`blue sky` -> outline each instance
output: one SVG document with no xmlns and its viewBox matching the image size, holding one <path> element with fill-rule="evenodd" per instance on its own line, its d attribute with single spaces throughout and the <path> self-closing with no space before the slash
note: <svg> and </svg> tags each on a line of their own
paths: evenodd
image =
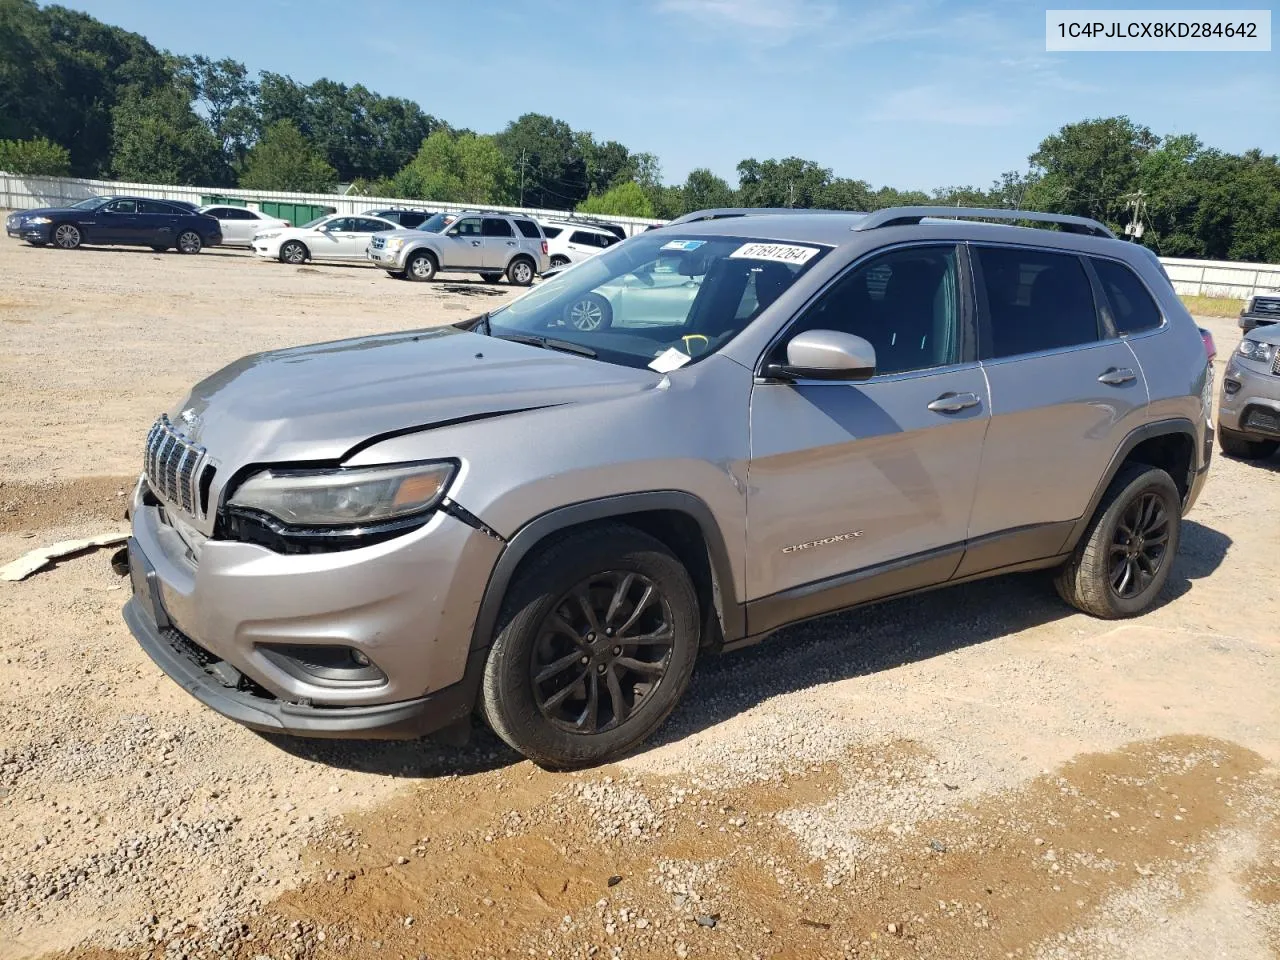
<svg viewBox="0 0 1280 960">
<path fill-rule="evenodd" d="M 307 82 L 322 76 L 409 98 L 455 125 L 493 133 L 524 111 L 549 113 L 598 136 L 659 155 L 666 180 L 678 183 L 694 167 L 707 166 L 736 185 L 735 165 L 743 158 L 800 156 L 872 184 L 922 188 L 969 183 L 984 186 L 1006 169 L 1022 169 L 1041 139 L 1066 123 L 1094 116 L 1124 114 L 1160 133 L 1194 133 L 1212 147 L 1280 152 L 1280 53 L 1045 53 L 1045 5 L 1006 0 L 973 3 L 921 0 L 876 4 L 814 0 L 542 0 L 538 2 L 395 0 L 363 5 L 344 0 L 222 0 L 214 5 L 168 0 L 62 0 L 175 52 L 227 56 Z M 1157 6 L 1130 1 L 1111 5 L 1130 9 Z M 1163 2 L 1161 8 L 1212 6 Z"/>
</svg>

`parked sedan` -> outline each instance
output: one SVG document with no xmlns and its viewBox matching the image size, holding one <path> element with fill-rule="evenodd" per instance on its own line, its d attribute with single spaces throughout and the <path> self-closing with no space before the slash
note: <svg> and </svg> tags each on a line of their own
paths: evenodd
<svg viewBox="0 0 1280 960">
<path fill-rule="evenodd" d="M 399 225 L 378 217 L 331 214 L 299 227 L 267 230 L 254 236 L 252 247 L 255 254 L 266 259 L 276 259 L 288 264 L 301 264 L 309 260 L 329 259 L 342 260 L 364 260 L 372 235 L 379 232 L 400 229 Z"/>
<path fill-rule="evenodd" d="M 195 254 L 207 245 L 216 245 L 222 242 L 221 228 L 217 220 L 175 203 L 147 198 L 127 197 L 93 197 L 69 206 L 27 210 L 10 215 L 6 222 L 6 233 L 37 246 L 53 245 L 68 250 L 87 244 L 149 246 L 158 252 L 175 246 L 180 253 Z"/>
<path fill-rule="evenodd" d="M 199 212 L 217 219 L 221 227 L 223 245 L 234 246 L 251 246 L 254 238 L 257 234 L 274 229 L 284 229 L 292 226 L 288 220 L 268 216 L 258 211 L 245 207 L 221 205 L 208 205 L 200 208 Z"/>
</svg>

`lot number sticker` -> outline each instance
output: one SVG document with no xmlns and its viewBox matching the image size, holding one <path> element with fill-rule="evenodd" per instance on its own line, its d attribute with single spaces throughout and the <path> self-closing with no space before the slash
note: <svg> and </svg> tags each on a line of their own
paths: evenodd
<svg viewBox="0 0 1280 960">
<path fill-rule="evenodd" d="M 667 373 L 683 366 L 691 360 L 690 356 L 675 348 L 669 348 L 648 364 L 650 369 L 660 373 Z"/>
<path fill-rule="evenodd" d="M 798 265 L 806 262 L 819 252 L 818 248 L 787 244 L 752 242 L 744 245 L 730 254 L 730 258 L 743 258 L 772 261 Z"/>
</svg>

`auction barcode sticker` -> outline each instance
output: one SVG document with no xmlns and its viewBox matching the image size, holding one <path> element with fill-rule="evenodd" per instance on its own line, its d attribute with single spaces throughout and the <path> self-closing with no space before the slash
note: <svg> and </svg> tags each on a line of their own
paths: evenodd
<svg viewBox="0 0 1280 960">
<path fill-rule="evenodd" d="M 819 252 L 818 248 L 797 245 L 774 243 L 752 242 L 743 245 L 730 254 L 730 258 L 743 258 L 773 261 L 792 264 L 803 264 Z"/>
<path fill-rule="evenodd" d="M 1271 10 L 1218 9 L 1214 10 L 1148 10 L 1112 9 L 1056 10 L 1046 10 L 1046 51 L 1072 52 L 1085 51 L 1139 52 L 1146 51 L 1200 51 L 1271 52 Z"/>
</svg>

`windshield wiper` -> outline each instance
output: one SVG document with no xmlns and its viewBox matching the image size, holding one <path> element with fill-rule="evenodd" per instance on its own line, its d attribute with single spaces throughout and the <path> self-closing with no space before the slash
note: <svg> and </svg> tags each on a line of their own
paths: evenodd
<svg viewBox="0 0 1280 960">
<path fill-rule="evenodd" d="M 597 353 L 592 349 L 573 342 L 552 338 L 521 334 L 499 334 L 497 338 L 591 358 L 597 358 Z"/>
</svg>

